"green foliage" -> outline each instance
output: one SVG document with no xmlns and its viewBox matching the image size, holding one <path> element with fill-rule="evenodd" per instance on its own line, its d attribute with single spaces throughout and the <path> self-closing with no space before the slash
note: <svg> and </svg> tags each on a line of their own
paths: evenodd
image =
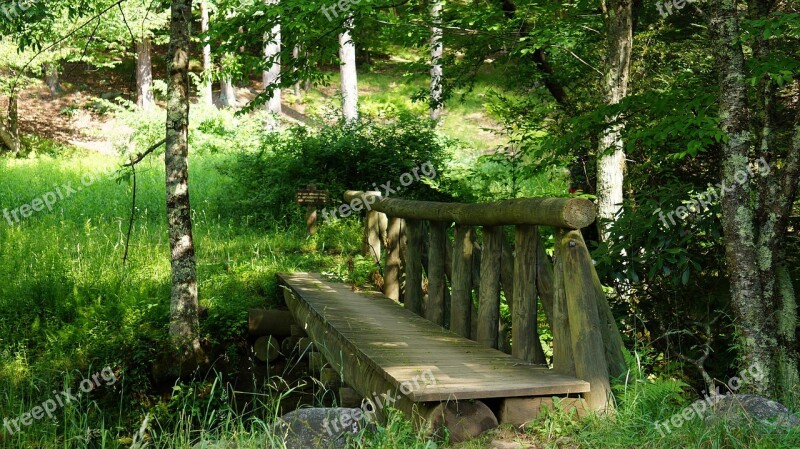
<svg viewBox="0 0 800 449">
<path fill-rule="evenodd" d="M 405 116 L 387 123 L 365 120 L 352 124 L 326 125 L 316 132 L 303 127 L 294 127 L 285 132 L 266 135 L 260 151 L 241 153 L 233 165 L 223 171 L 233 178 L 241 197 L 235 204 L 241 214 L 253 217 L 257 220 L 289 222 L 300 217 L 301 211 L 295 203 L 295 191 L 313 182 L 319 190 L 328 190 L 333 205 L 338 205 L 345 190 L 382 190 L 381 185 L 389 182 L 392 189 L 399 187 L 401 175 L 417 171 L 421 176 L 424 172 L 423 164 L 430 163 L 435 170 L 434 178 L 441 174 L 445 166 L 450 141 L 438 135 L 430 122 Z M 430 199 L 444 196 L 431 188 L 422 176 L 395 195 L 406 198 Z"/>
</svg>

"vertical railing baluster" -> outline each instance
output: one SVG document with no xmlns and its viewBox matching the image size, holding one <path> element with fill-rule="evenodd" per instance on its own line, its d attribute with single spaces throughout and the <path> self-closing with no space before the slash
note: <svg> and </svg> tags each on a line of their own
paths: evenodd
<svg viewBox="0 0 800 449">
<path fill-rule="evenodd" d="M 423 314 L 422 305 L 422 260 L 423 240 L 422 222 L 417 220 L 405 220 L 407 239 L 405 261 L 405 277 L 406 281 L 404 302 L 406 308 L 419 315 Z"/>
<path fill-rule="evenodd" d="M 453 272 L 451 302 L 451 330 L 456 333 L 466 338 L 470 338 L 472 298 L 472 262 L 473 248 L 472 235 L 473 231 L 471 226 L 463 225 L 456 225 L 454 243 L 452 268 Z"/>
<path fill-rule="evenodd" d="M 447 224 L 443 222 L 430 222 L 428 268 L 428 304 L 426 310 L 426 318 L 431 321 L 441 326 L 444 326 L 445 292 L 446 288 L 445 269 L 445 260 L 447 256 L 446 248 L 447 236 Z"/>
<path fill-rule="evenodd" d="M 501 226 L 483 228 L 483 245 L 481 253 L 479 296 L 477 333 L 477 342 L 487 347 L 497 348 L 499 327 L 500 283 L 503 230 Z"/>
</svg>

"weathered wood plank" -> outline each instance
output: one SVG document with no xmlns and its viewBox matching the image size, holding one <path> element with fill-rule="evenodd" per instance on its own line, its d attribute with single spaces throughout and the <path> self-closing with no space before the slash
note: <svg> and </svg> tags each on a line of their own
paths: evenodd
<svg viewBox="0 0 800 449">
<path fill-rule="evenodd" d="M 455 232 L 452 267 L 453 271 L 451 301 L 451 312 L 450 329 L 459 335 L 469 339 L 471 327 L 472 293 L 472 269 L 473 243 L 472 238 L 473 230 L 471 226 L 456 225 Z"/>
<path fill-rule="evenodd" d="M 448 254 L 446 248 L 447 238 L 447 223 L 441 222 L 430 222 L 429 246 L 428 267 L 428 306 L 426 309 L 426 319 L 443 327 L 444 323 L 446 281 L 445 265 Z"/>
<path fill-rule="evenodd" d="M 609 375 L 598 312 L 596 292 L 592 274 L 593 267 L 591 258 L 579 231 L 569 231 L 564 233 L 559 243 L 563 256 L 564 285 L 570 322 L 570 329 L 576 376 L 591 383 L 593 389 L 584 396 L 588 406 L 596 410 L 605 411 L 612 407 L 610 400 L 611 394 Z"/>
<path fill-rule="evenodd" d="M 405 272 L 406 284 L 404 302 L 406 308 L 420 316 L 422 313 L 422 249 L 423 241 L 422 222 L 415 220 L 405 220 L 406 228 L 407 243 L 405 249 Z"/>
<path fill-rule="evenodd" d="M 423 402 L 525 396 L 574 394 L 588 391 L 588 384 L 573 377 L 562 376 L 551 370 L 529 365 L 523 361 L 458 336 L 415 314 L 379 294 L 367 294 L 352 292 L 348 286 L 322 281 L 317 275 L 298 273 L 279 275 L 280 282 L 292 291 L 286 300 L 294 316 L 316 341 L 319 349 L 337 370 L 344 364 L 344 380 L 365 396 L 379 390 L 368 391 L 376 382 L 375 378 L 382 378 L 395 388 L 420 377 L 422 373 L 431 372 L 427 378 L 436 380 L 414 389 L 408 395 L 410 402 Z M 359 387 L 355 382 L 366 384 Z"/>
<path fill-rule="evenodd" d="M 483 232 L 483 244 L 480 268 L 480 278 L 477 332 L 477 342 L 489 348 L 497 348 L 500 312 L 500 277 L 503 231 L 503 227 L 484 227 Z"/>
</svg>

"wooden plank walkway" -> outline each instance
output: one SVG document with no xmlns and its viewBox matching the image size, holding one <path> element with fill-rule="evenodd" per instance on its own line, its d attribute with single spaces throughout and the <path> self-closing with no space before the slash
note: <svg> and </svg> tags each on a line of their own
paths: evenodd
<svg viewBox="0 0 800 449">
<path fill-rule="evenodd" d="M 319 275 L 311 273 L 278 274 L 279 282 L 294 293 L 297 303 L 289 305 L 298 321 L 317 321 L 314 326 L 325 328 L 327 342 L 336 341 L 340 348 L 326 348 L 328 353 L 341 354 L 345 363 L 358 363 L 375 371 L 396 388 L 430 370 L 435 381 L 415 388 L 407 396 L 414 402 L 431 402 L 473 399 L 563 395 L 589 392 L 589 384 L 581 380 L 559 374 L 545 367 L 535 366 L 494 349 L 485 348 L 470 340 L 461 337 L 411 312 L 379 293 L 354 292 L 347 285 L 325 281 Z M 347 360 L 354 355 L 358 360 Z"/>
</svg>

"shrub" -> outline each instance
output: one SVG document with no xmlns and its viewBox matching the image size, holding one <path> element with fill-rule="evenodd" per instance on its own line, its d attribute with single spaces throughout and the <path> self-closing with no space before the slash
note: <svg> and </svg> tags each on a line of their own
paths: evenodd
<svg viewBox="0 0 800 449">
<path fill-rule="evenodd" d="M 379 190 L 386 195 L 380 185 L 390 182 L 392 188 L 397 187 L 401 176 L 429 163 L 435 168 L 435 176 L 442 173 L 452 142 L 438 135 L 432 122 L 403 115 L 394 121 L 383 123 L 367 120 L 346 124 L 341 122 L 313 131 L 303 127 L 295 127 L 283 132 L 265 136 L 264 145 L 259 151 L 240 154 L 233 163 L 222 170 L 233 178 L 238 191 L 234 206 L 243 214 L 270 221 L 289 221 L 300 215 L 300 208 L 295 205 L 295 191 L 313 182 L 318 189 L 330 191 L 332 202 L 337 205 L 346 189 Z M 429 199 L 447 199 L 422 177 L 401 190 L 402 198 Z"/>
</svg>

